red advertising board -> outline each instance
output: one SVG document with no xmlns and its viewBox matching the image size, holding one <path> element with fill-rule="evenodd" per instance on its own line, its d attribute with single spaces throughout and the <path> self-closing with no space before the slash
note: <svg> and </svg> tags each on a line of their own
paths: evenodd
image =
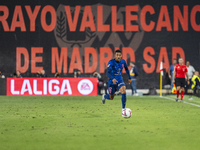
<svg viewBox="0 0 200 150">
<path fill-rule="evenodd" d="M 97 94 L 97 78 L 7 78 L 7 96 L 96 96 Z"/>
</svg>

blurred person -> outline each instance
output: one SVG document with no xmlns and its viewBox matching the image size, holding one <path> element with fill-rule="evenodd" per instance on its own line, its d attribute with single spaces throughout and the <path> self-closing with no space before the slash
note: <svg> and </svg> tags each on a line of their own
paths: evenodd
<svg viewBox="0 0 200 150">
<path fill-rule="evenodd" d="M 39 71 L 36 73 L 36 77 L 40 77 L 40 73 Z"/>
<path fill-rule="evenodd" d="M 130 62 L 131 69 L 130 70 L 130 74 L 132 82 L 131 83 L 132 91 L 132 95 L 134 95 L 138 96 L 136 85 L 136 80 L 138 76 L 138 70 L 134 63 L 135 62 Z"/>
<path fill-rule="evenodd" d="M 187 84 L 189 84 L 189 79 L 187 71 L 188 72 L 186 65 L 183 64 L 183 59 L 181 58 L 179 58 L 179 64 L 175 65 L 173 75 L 173 83 L 175 83 L 177 91 L 176 91 L 177 93 L 176 102 L 178 101 L 179 93 L 180 89 L 181 91 L 181 97 L 180 101 L 183 102 L 184 90 L 185 90 L 184 86 L 185 88 L 185 75 L 187 79 Z M 176 83 L 175 80 L 175 76 L 176 78 Z"/>
<path fill-rule="evenodd" d="M 101 95 L 101 90 L 104 89 L 105 90 L 105 94 L 107 94 L 107 88 L 106 83 L 104 83 L 100 74 L 101 73 L 95 72 L 93 73 L 93 77 L 97 77 L 98 81 L 98 95 Z"/>
<path fill-rule="evenodd" d="M 60 73 L 58 72 L 56 72 L 54 76 L 54 77 L 59 78 L 60 77 Z"/>
<path fill-rule="evenodd" d="M 21 78 L 22 78 L 21 73 L 18 69 L 16 72 L 16 77 Z"/>
<path fill-rule="evenodd" d="M 171 79 L 169 78 L 168 71 L 170 70 L 166 71 L 164 79 L 165 79 L 165 85 L 170 85 L 170 90 L 171 88 Z"/>
<path fill-rule="evenodd" d="M 173 84 L 173 74 L 174 68 L 177 63 L 177 60 L 175 59 L 174 58 L 173 63 L 170 67 L 168 71 L 169 78 L 171 81 L 171 90 L 172 92 Z"/>
<path fill-rule="evenodd" d="M 193 77 L 192 75 L 191 83 L 192 81 L 191 88 L 191 90 L 192 88 L 195 96 L 196 94 L 196 90 L 200 88 L 200 83 L 199 72 L 197 71 L 195 71 Z"/>
<path fill-rule="evenodd" d="M 81 77 L 83 77 L 80 70 L 76 70 L 78 71 L 74 71 L 74 78 Z"/>
<path fill-rule="evenodd" d="M 40 77 L 47 77 L 46 72 L 45 74 L 45 70 L 41 70 Z"/>
<path fill-rule="evenodd" d="M 187 82 L 186 80 L 185 89 L 185 94 L 187 94 L 188 89 L 191 88 L 191 84 L 192 84 L 191 80 L 195 71 L 194 67 L 191 65 L 190 64 L 189 60 L 188 62 L 187 60 L 186 64 L 188 72 L 188 75 L 190 83 L 188 86 Z"/>
<path fill-rule="evenodd" d="M 15 73 L 13 73 L 13 77 L 16 78 L 17 78 L 17 74 Z"/>
</svg>

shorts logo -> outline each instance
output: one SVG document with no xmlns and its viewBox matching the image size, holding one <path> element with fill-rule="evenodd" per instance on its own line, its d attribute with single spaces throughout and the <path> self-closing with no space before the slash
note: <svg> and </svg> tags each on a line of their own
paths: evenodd
<svg viewBox="0 0 200 150">
<path fill-rule="evenodd" d="M 112 87 L 109 87 L 109 93 L 113 92 L 112 91 Z"/>
<path fill-rule="evenodd" d="M 79 81 L 77 88 L 79 92 L 83 95 L 89 95 L 93 90 L 93 84 L 90 80 L 86 79 L 82 79 L 84 80 Z"/>
</svg>

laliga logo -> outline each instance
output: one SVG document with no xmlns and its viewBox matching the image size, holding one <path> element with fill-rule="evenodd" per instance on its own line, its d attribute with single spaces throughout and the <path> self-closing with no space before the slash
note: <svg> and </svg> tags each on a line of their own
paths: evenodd
<svg viewBox="0 0 200 150">
<path fill-rule="evenodd" d="M 86 79 L 82 79 L 84 80 L 81 80 L 78 84 L 77 88 L 79 92 L 83 95 L 89 95 L 93 90 L 93 84 L 90 80 Z"/>
</svg>

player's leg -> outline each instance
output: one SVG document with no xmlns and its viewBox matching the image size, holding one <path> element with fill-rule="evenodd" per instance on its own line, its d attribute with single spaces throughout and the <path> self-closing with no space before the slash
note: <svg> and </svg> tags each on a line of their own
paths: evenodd
<svg viewBox="0 0 200 150">
<path fill-rule="evenodd" d="M 133 93 L 137 94 L 135 93 L 137 93 L 136 89 L 136 85 L 135 84 L 136 80 L 134 79 L 132 79 L 131 86 L 132 84 Z"/>
<path fill-rule="evenodd" d="M 137 96 L 137 92 L 136 83 L 136 79 L 134 79 L 134 87 L 135 93 Z M 133 83 L 133 80 L 132 81 Z"/>
<path fill-rule="evenodd" d="M 171 76 L 171 91 L 172 91 L 174 83 L 173 82 L 173 78 Z"/>
<path fill-rule="evenodd" d="M 179 92 L 181 88 L 180 86 L 177 86 L 176 90 L 177 98 L 176 96 L 176 101 L 178 101 L 179 96 Z"/>
<path fill-rule="evenodd" d="M 177 97 L 176 98 L 176 103 L 178 101 L 179 93 L 179 92 L 181 88 L 180 78 L 176 78 L 175 80 L 176 90 Z"/>
<path fill-rule="evenodd" d="M 185 91 L 185 87 L 184 89 L 185 83 L 185 79 L 183 78 L 181 82 L 181 100 L 180 98 L 181 102 L 182 102 Z"/>
<path fill-rule="evenodd" d="M 119 91 L 120 91 L 122 95 L 122 100 L 121 98 L 122 102 L 122 109 L 125 109 L 126 101 L 126 86 L 121 86 L 123 87 L 120 87 Z"/>
<path fill-rule="evenodd" d="M 114 98 L 116 89 L 116 85 L 108 85 L 108 90 L 109 94 L 106 94 L 102 95 L 102 103 L 105 104 L 105 100 L 107 99 L 108 100 L 113 100 Z"/>
<path fill-rule="evenodd" d="M 121 92 L 122 96 L 121 100 L 122 102 L 122 115 L 126 113 L 125 111 L 126 101 L 126 86 L 121 86 L 123 87 L 120 87 L 119 91 Z"/>
<path fill-rule="evenodd" d="M 185 88 L 183 87 L 181 87 L 181 99 L 180 99 L 182 102 L 183 98 L 185 92 Z"/>
</svg>

